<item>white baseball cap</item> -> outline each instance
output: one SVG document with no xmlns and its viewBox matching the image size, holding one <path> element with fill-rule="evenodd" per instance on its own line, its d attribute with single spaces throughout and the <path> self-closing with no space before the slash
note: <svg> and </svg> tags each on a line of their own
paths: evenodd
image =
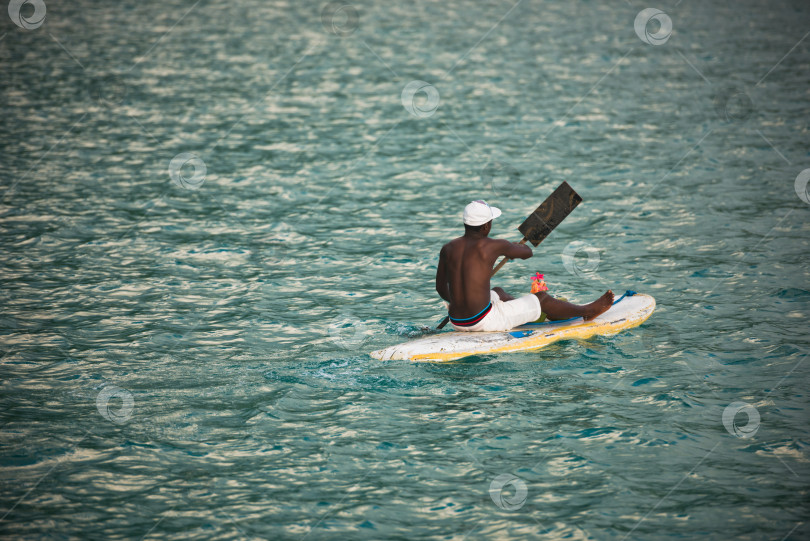
<svg viewBox="0 0 810 541">
<path fill-rule="evenodd" d="M 482 200 L 477 200 L 468 204 L 465 208 L 463 214 L 463 221 L 465 225 L 476 226 L 482 225 L 501 215 L 500 209 L 491 206 L 486 202 Z"/>
</svg>

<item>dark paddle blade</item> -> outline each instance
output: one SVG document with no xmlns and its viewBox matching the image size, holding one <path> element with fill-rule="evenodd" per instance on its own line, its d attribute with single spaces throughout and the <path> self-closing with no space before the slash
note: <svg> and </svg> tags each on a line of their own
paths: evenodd
<svg viewBox="0 0 810 541">
<path fill-rule="evenodd" d="M 525 238 L 536 247 L 563 221 L 582 200 L 582 197 L 573 190 L 568 183 L 564 181 L 522 224 L 518 228 Z"/>
</svg>

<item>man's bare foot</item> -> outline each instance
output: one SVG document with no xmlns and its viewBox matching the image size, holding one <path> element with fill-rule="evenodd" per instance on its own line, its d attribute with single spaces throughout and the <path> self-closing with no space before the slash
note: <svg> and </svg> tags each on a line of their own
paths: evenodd
<svg viewBox="0 0 810 541">
<path fill-rule="evenodd" d="M 582 316 L 585 321 L 590 321 L 608 310 L 612 305 L 614 299 L 614 295 L 611 290 L 609 290 L 595 301 L 585 306 L 586 314 Z"/>
</svg>

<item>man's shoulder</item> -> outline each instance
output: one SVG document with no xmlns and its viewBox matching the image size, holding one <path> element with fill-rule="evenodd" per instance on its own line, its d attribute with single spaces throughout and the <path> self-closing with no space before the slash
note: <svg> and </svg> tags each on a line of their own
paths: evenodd
<svg viewBox="0 0 810 541">
<path fill-rule="evenodd" d="M 462 241 L 463 237 L 458 237 L 449 241 L 443 245 L 442 250 L 447 250 L 451 249 Z"/>
<path fill-rule="evenodd" d="M 502 246 L 510 244 L 512 242 L 504 239 L 495 239 L 487 237 L 483 237 L 473 241 L 480 246 Z M 459 245 L 465 243 L 465 236 L 461 236 L 451 240 L 442 246 L 442 250 L 450 250 Z"/>
<path fill-rule="evenodd" d="M 509 241 L 505 239 L 499 239 L 487 238 L 488 244 L 493 245 L 497 245 L 501 246 L 511 244 L 511 241 Z"/>
<path fill-rule="evenodd" d="M 509 248 L 512 243 L 505 239 L 496 239 L 488 238 L 487 243 L 483 245 L 485 250 L 490 254 L 496 256 L 504 255 Z"/>
</svg>

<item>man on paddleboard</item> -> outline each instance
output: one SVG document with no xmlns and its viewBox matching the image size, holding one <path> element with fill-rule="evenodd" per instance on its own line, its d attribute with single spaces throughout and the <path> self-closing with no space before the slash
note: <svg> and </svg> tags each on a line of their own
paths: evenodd
<svg viewBox="0 0 810 541">
<path fill-rule="evenodd" d="M 489 239 L 493 219 L 501 215 L 501 211 L 482 200 L 472 202 L 465 207 L 463 214 L 465 234 L 447 243 L 441 250 L 436 276 L 436 291 L 447 303 L 451 325 L 458 331 L 505 331 L 540 318 L 543 311 L 550 320 L 560 320 L 578 317 L 591 320 L 609 309 L 613 301 L 613 293 L 609 290 L 595 301 L 585 305 L 576 305 L 554 298 L 545 291 L 526 295 L 516 299 L 499 287 L 490 289 L 490 278 L 493 266 L 499 257 L 504 256 L 510 259 L 528 259 L 534 254 L 529 246 L 500 239 Z"/>
</svg>

